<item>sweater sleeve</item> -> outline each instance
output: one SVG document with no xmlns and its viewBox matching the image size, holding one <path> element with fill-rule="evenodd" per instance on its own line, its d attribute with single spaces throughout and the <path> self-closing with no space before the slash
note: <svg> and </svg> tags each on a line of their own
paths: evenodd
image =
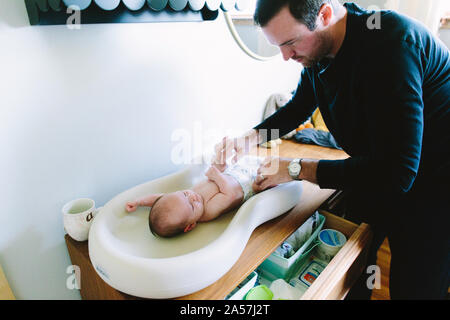
<svg viewBox="0 0 450 320">
<path fill-rule="evenodd" d="M 367 123 L 367 129 L 369 133 L 369 155 L 358 157 L 353 157 L 343 160 L 320 160 L 317 171 L 318 184 L 322 188 L 329 188 L 342 190 L 364 188 L 396 194 L 402 194 L 408 192 L 412 186 L 418 172 L 422 147 L 423 127 L 424 123 L 423 114 L 424 105 L 422 98 L 423 66 L 427 63 L 422 54 L 422 50 L 406 40 L 386 47 L 390 50 L 384 50 L 376 61 L 372 61 L 365 74 L 363 92 L 365 104 L 361 108 Z"/>
<path fill-rule="evenodd" d="M 253 128 L 262 132 L 264 138 L 267 132 L 267 137 L 266 142 L 283 136 L 295 129 L 301 124 L 312 114 L 316 107 L 316 103 L 313 88 L 306 67 L 302 72 L 298 86 L 291 100 L 287 104 L 272 115 Z"/>
</svg>

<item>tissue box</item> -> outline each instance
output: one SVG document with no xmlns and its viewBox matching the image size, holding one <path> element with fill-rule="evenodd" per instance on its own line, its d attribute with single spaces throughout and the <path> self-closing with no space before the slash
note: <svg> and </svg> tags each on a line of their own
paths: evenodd
<svg viewBox="0 0 450 320">
<path fill-rule="evenodd" d="M 261 273 L 261 276 L 271 280 L 282 279 L 289 281 L 290 279 L 306 261 L 313 249 L 317 246 L 318 242 L 316 240 L 325 222 L 325 217 L 319 214 L 319 221 L 318 225 L 310 237 L 291 257 L 287 258 L 282 257 L 277 254 L 273 253 L 260 265 L 258 269 Z"/>
</svg>

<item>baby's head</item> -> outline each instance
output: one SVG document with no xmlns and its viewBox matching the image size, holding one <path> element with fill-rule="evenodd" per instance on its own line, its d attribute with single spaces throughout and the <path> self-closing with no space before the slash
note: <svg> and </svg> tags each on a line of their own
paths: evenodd
<svg viewBox="0 0 450 320">
<path fill-rule="evenodd" d="M 191 230 L 195 227 L 197 222 L 203 214 L 204 209 L 203 200 L 201 195 L 191 190 L 184 190 L 166 194 L 165 194 L 160 197 L 154 202 L 149 214 L 149 225 L 152 232 L 153 233 L 163 237 L 171 237 L 183 232 L 187 232 Z"/>
</svg>

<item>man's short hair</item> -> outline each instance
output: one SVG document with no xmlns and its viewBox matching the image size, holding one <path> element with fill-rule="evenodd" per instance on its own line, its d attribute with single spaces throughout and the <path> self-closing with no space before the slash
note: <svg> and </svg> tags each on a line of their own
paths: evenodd
<svg viewBox="0 0 450 320">
<path fill-rule="evenodd" d="M 337 0 L 257 0 L 256 9 L 254 15 L 254 19 L 255 23 L 262 27 L 266 26 L 273 17 L 278 13 L 287 5 L 289 8 L 290 12 L 295 19 L 306 26 L 311 31 L 316 30 L 316 22 L 320 9 L 324 3 L 328 3 L 334 5 Z"/>
</svg>

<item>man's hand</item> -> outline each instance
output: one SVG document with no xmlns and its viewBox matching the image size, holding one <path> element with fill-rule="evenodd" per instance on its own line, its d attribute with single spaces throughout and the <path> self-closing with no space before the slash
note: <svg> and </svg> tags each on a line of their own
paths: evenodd
<svg viewBox="0 0 450 320">
<path fill-rule="evenodd" d="M 253 185 L 253 190 L 256 192 L 260 192 L 281 183 L 288 182 L 293 180 L 289 174 L 288 167 L 290 163 L 293 159 L 287 158 L 278 158 L 274 157 L 272 158 L 266 158 L 258 170 L 258 175 Z M 315 159 L 302 159 L 301 164 L 302 169 L 298 178 L 301 180 L 305 180 L 318 185 L 317 176 L 317 171 L 319 160 Z"/>
<path fill-rule="evenodd" d="M 257 130 L 252 129 L 240 137 L 234 138 L 224 137 L 220 143 L 216 144 L 215 149 L 215 155 L 213 163 L 219 170 L 224 166 L 226 167 L 226 160 L 232 155 L 232 162 L 235 163 L 243 156 L 259 143 L 259 135 Z"/>
<path fill-rule="evenodd" d="M 253 185 L 253 190 L 256 192 L 260 192 L 277 185 L 281 183 L 289 182 L 293 180 L 289 174 L 288 167 L 292 159 L 287 158 L 267 157 L 260 166 L 257 172 L 258 174 Z"/>
</svg>

